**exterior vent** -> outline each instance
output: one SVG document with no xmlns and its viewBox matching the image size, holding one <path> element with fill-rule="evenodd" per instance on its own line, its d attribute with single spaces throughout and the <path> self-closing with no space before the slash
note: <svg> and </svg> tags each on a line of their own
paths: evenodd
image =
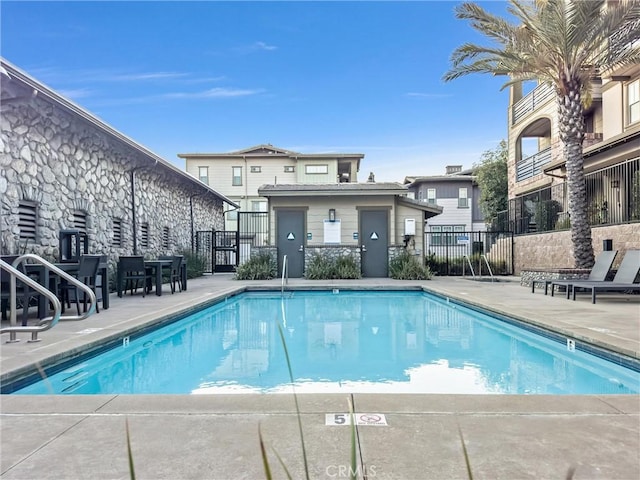
<svg viewBox="0 0 640 480">
<path fill-rule="evenodd" d="M 20 240 L 31 241 L 35 242 L 36 238 L 37 218 L 37 206 L 35 202 L 25 201 L 21 201 L 19 204 L 19 229 L 20 233 L 19 236 Z"/>
<path fill-rule="evenodd" d="M 462 171 L 462 166 L 460 165 L 449 165 L 451 166 L 446 166 L 446 174 L 449 175 L 459 173 Z"/>
<path fill-rule="evenodd" d="M 148 223 L 142 223 L 140 226 L 140 246 L 143 248 L 148 248 L 149 246 L 149 227 Z"/>
</svg>

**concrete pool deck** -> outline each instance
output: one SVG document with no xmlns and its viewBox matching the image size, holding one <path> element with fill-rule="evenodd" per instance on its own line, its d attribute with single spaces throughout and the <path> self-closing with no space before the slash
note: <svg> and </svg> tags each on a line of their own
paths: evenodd
<svg viewBox="0 0 640 480">
<path fill-rule="evenodd" d="M 157 395 L 35 396 L 3 395 L 0 399 L 0 476 L 4 479 L 82 479 L 129 478 L 125 426 L 128 422 L 137 479 L 265 479 L 258 439 L 258 426 L 263 432 L 275 478 L 286 478 L 272 450 L 276 450 L 295 479 L 305 478 L 293 395 Z M 640 478 L 640 395 L 523 396 L 507 395 L 388 395 L 354 394 L 355 413 L 384 413 L 388 426 L 358 426 L 358 459 L 368 467 L 368 478 L 419 479 L 468 479 L 464 448 L 474 479 L 564 478 L 570 468 L 575 468 L 574 478 L 631 479 Z M 428 290 L 522 319 L 634 358 L 640 358 L 640 295 L 602 295 L 594 306 L 586 293 L 573 302 L 560 295 L 553 298 L 519 285 L 516 278 L 496 284 L 444 277 L 425 282 L 374 279 L 326 282 L 291 279 L 288 286 L 317 286 L 379 288 L 423 285 Z M 0 374 L 2 378 L 69 351 L 80 351 L 115 334 L 135 328 L 195 304 L 229 294 L 244 286 L 280 288 L 280 280 L 248 282 L 234 281 L 229 273 L 189 281 L 188 290 L 175 295 L 110 297 L 111 308 L 80 322 L 63 322 L 41 334 L 41 343 L 26 343 L 27 335 L 20 335 L 21 343 L 6 344 L 7 334 L 2 337 Z M 346 394 L 302 394 L 298 396 L 311 478 L 349 478 L 350 428 L 342 426 L 325 426 L 325 415 L 348 412 L 348 399 Z"/>
</svg>

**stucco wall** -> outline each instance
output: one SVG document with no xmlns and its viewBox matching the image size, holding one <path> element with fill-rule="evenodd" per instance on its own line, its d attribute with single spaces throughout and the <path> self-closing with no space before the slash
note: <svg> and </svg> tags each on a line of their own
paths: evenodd
<svg viewBox="0 0 640 480">
<path fill-rule="evenodd" d="M 74 228 L 73 211 L 78 210 L 86 211 L 90 253 L 110 255 L 112 263 L 120 255 L 133 253 L 131 169 L 140 167 L 135 174 L 135 209 L 138 225 L 147 221 L 149 228 L 149 247 L 142 248 L 138 231 L 138 253 L 153 256 L 191 247 L 191 196 L 202 191 L 195 189 L 192 182 L 165 167 L 155 164 L 154 160 L 92 123 L 47 99 L 27 97 L 19 99 L 3 103 L 0 144 L 0 236 L 2 253 L 18 253 L 21 246 L 18 207 L 20 201 L 27 200 L 37 204 L 37 221 L 36 242 L 27 247 L 28 252 L 37 253 L 54 260 L 58 259 L 58 231 L 63 228 Z M 222 201 L 211 193 L 193 197 L 193 229 L 222 229 Z M 10 81 L 4 81 L 1 98 L 15 98 L 21 87 Z M 122 247 L 113 246 L 113 219 L 120 219 L 122 223 Z M 164 248 L 161 239 L 164 227 L 169 227 L 169 249 Z"/>
<path fill-rule="evenodd" d="M 574 268 L 570 231 L 562 231 L 539 234 L 518 236 L 514 237 L 514 260 L 515 274 L 519 276 L 523 269 L 536 268 Z M 640 223 L 598 227 L 592 229 L 592 235 L 594 251 L 596 255 L 603 250 L 603 240 L 608 239 L 613 240 L 613 248 L 619 252 L 614 263 L 614 269 L 621 260 L 625 252 L 630 249 L 640 249 Z"/>
</svg>

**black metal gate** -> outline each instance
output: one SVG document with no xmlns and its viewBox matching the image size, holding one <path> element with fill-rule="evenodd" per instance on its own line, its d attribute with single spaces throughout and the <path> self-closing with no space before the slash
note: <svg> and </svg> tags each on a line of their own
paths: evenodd
<svg viewBox="0 0 640 480">
<path fill-rule="evenodd" d="M 238 231 L 237 235 L 238 243 L 238 264 L 241 264 L 248 259 L 251 255 L 252 248 L 257 247 L 264 247 L 269 245 L 269 212 L 238 212 Z"/>
<path fill-rule="evenodd" d="M 435 274 L 443 276 L 470 275 L 469 260 L 476 275 L 481 274 L 485 276 L 489 274 L 487 265 L 487 261 L 494 275 L 513 275 L 514 270 L 513 249 L 513 232 L 499 231 L 435 231 L 425 233 L 426 257 L 426 263 Z"/>
<path fill-rule="evenodd" d="M 205 259 L 205 266 L 204 273 L 214 273 L 215 261 L 213 246 L 214 246 L 214 231 L 196 231 L 195 254 L 199 257 Z"/>
<path fill-rule="evenodd" d="M 214 271 L 217 272 L 234 272 L 238 264 L 238 233 L 235 231 L 214 231 L 214 252 L 213 256 L 215 260 Z"/>
</svg>

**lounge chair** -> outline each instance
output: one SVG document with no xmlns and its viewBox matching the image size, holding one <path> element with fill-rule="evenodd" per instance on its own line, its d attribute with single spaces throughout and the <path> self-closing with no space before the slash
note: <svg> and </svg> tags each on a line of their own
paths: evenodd
<svg viewBox="0 0 640 480">
<path fill-rule="evenodd" d="M 624 292 L 631 291 L 640 291 L 640 283 L 635 281 L 640 272 L 640 250 L 628 250 L 623 259 L 613 280 L 609 281 L 591 282 L 585 281 L 573 283 L 573 299 L 575 302 L 576 296 L 576 291 L 581 290 L 591 291 L 592 299 L 592 303 L 596 304 L 596 293 L 600 291 Z"/>
<path fill-rule="evenodd" d="M 551 286 L 551 295 L 554 296 L 554 290 L 556 286 L 564 286 L 566 289 L 566 298 L 569 298 L 570 285 L 577 281 L 587 280 L 588 281 L 604 281 L 610 269 L 617 254 L 617 250 L 610 251 L 602 251 L 597 257 L 587 279 L 566 279 L 562 280 L 558 279 L 550 279 L 532 280 L 532 293 L 534 293 L 536 284 L 544 284 L 544 292 L 547 296 L 549 284 Z"/>
</svg>

